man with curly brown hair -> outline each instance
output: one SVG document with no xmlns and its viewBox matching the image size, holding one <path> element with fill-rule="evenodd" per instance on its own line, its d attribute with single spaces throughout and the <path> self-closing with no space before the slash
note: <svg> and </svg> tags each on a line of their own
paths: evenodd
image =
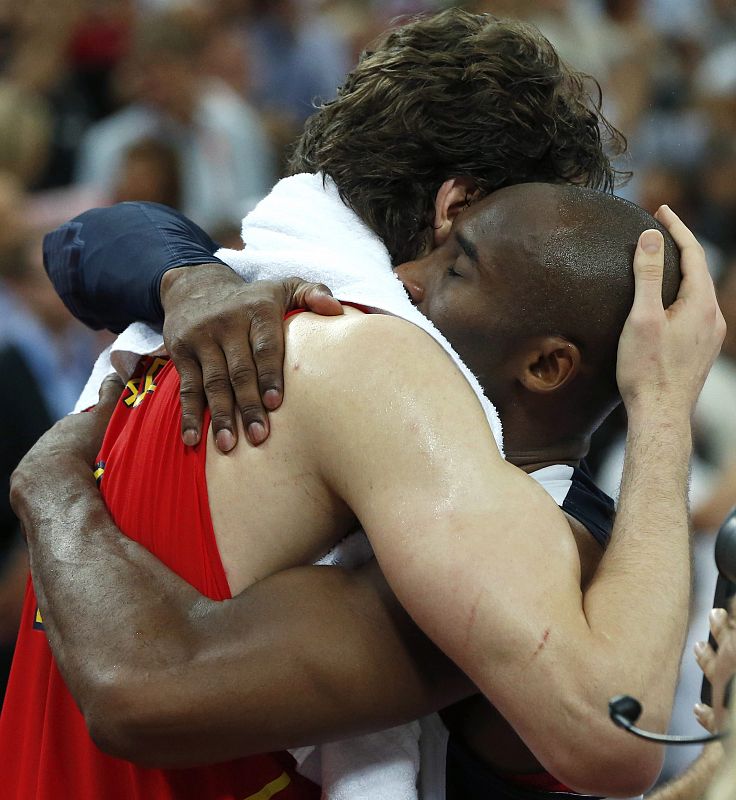
<svg viewBox="0 0 736 800">
<path fill-rule="evenodd" d="M 614 156 L 625 150 L 625 138 L 610 126 L 601 112 L 600 91 L 595 81 L 565 65 L 546 38 L 533 25 L 453 9 L 394 29 L 368 49 L 340 89 L 336 99 L 323 105 L 307 122 L 289 164 L 290 172 L 321 172 L 335 180 L 343 200 L 382 238 L 396 265 L 413 259 L 426 247 L 433 220 L 435 194 L 446 179 L 469 176 L 468 192 L 482 195 L 507 185 L 528 181 L 569 182 L 611 191 L 617 174 L 603 146 Z M 597 100 L 590 96 L 591 87 L 598 93 Z"/>
</svg>

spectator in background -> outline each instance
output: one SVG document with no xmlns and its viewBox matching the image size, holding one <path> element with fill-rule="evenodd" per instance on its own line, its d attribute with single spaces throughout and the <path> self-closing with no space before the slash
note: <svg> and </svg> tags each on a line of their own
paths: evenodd
<svg viewBox="0 0 736 800">
<path fill-rule="evenodd" d="M 179 161 L 176 151 L 165 143 L 155 139 L 142 139 L 128 148 L 124 154 L 113 190 L 112 202 L 143 201 L 160 203 L 176 209 L 181 209 L 181 173 Z"/>
<path fill-rule="evenodd" d="M 728 328 L 719 358 L 715 361 L 697 405 L 694 421 L 700 437 L 705 442 L 715 473 L 709 492 L 693 508 L 693 524 L 696 530 L 716 531 L 730 510 L 736 503 L 736 391 L 736 256 L 726 268 L 718 283 L 717 294 Z"/>
<path fill-rule="evenodd" d="M 736 132 L 730 137 L 722 137 L 712 142 L 702 163 L 695 189 L 697 200 L 697 207 L 692 211 L 699 230 L 708 241 L 717 243 L 720 248 L 726 252 L 736 252 Z"/>
<path fill-rule="evenodd" d="M 79 183 L 93 185 L 109 197 L 126 149 L 142 139 L 156 139 L 174 148 L 178 156 L 181 172 L 182 210 L 205 228 L 240 219 L 248 206 L 267 192 L 275 178 L 271 152 L 257 115 L 235 92 L 223 83 L 205 79 L 200 71 L 200 57 L 206 44 L 205 30 L 193 18 L 182 12 L 169 12 L 145 20 L 137 28 L 130 67 L 133 80 L 133 104 L 93 126 L 82 141 L 77 174 Z"/>
<path fill-rule="evenodd" d="M 252 49 L 252 56 L 255 96 L 262 107 L 285 114 L 300 126 L 315 110 L 314 99 L 329 100 L 335 96 L 338 87 L 352 65 L 345 40 L 327 16 L 317 17 L 296 0 L 254 0 L 252 16 L 248 25 L 247 36 Z"/>
<path fill-rule="evenodd" d="M 51 133 L 52 118 L 50 109 L 40 95 L 25 90 L 18 85 L 8 81 L 0 81 L 0 170 L 15 176 L 24 189 L 34 185 L 47 163 Z"/>
<path fill-rule="evenodd" d="M 87 0 L 70 0 L 50 6 L 41 0 L 29 0 L 21 4 L 8 4 L 10 8 L 3 17 L 5 41 L 4 77 L 26 92 L 32 92 L 44 99 L 50 112 L 51 122 L 50 139 L 45 168 L 34 182 L 33 188 L 50 188 L 67 184 L 72 180 L 73 166 L 79 141 L 86 127 L 96 118 L 109 111 L 111 107 L 102 102 L 98 106 L 88 86 L 93 83 L 85 77 L 92 74 L 92 67 L 83 63 L 86 55 L 84 45 L 85 31 L 90 31 L 104 15 L 120 17 L 123 9 L 129 2 L 97 0 L 94 4 Z M 110 37 L 96 36 L 98 54 Z M 120 18 L 118 27 L 124 27 L 126 21 Z M 119 55 L 120 49 L 110 57 Z M 120 42 L 124 38 L 121 30 Z"/>
</svg>

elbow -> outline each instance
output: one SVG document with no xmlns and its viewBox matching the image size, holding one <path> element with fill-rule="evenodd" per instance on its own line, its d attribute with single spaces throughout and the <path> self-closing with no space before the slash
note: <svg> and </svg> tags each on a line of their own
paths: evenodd
<svg viewBox="0 0 736 800">
<path fill-rule="evenodd" d="M 84 701 L 80 705 L 90 737 L 101 751 L 111 756 L 133 762 L 144 767 L 177 766 L 167 763 L 170 752 L 167 748 L 166 738 L 160 735 L 165 726 L 161 723 L 164 715 L 160 702 L 162 694 L 151 691 L 150 687 L 142 687 L 139 682 L 119 671 L 112 675 L 100 676 Z"/>
<path fill-rule="evenodd" d="M 618 797 L 632 797 L 646 793 L 655 782 L 661 770 L 664 756 L 663 748 L 655 744 L 644 742 L 622 732 L 613 730 L 610 735 L 595 736 L 589 731 L 585 736 L 585 740 L 569 746 L 563 752 L 557 751 L 549 760 L 548 770 L 560 781 L 578 793 L 597 796 Z"/>
</svg>

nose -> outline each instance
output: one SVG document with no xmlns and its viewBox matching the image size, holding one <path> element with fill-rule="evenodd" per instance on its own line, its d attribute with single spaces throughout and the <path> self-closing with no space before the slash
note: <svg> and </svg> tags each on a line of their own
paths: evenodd
<svg viewBox="0 0 736 800">
<path fill-rule="evenodd" d="M 419 305 L 424 298 L 424 288 L 414 281 L 407 280 L 403 280 L 404 287 L 410 296 L 412 301 L 415 305 Z"/>
<path fill-rule="evenodd" d="M 397 275 L 401 281 L 414 304 L 418 305 L 423 301 L 425 294 L 425 289 L 423 283 L 414 276 L 409 265 L 405 264 L 398 267 L 396 270 Z"/>
</svg>

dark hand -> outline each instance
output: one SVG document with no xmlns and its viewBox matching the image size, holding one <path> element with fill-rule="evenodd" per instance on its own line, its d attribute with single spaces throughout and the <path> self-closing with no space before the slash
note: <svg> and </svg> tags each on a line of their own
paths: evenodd
<svg viewBox="0 0 736 800">
<path fill-rule="evenodd" d="M 291 278 L 282 282 L 260 281 L 247 285 L 236 273 L 220 263 L 175 268 L 165 273 L 161 283 L 161 299 L 165 314 L 164 340 L 181 378 L 182 438 L 186 445 L 196 445 L 200 440 L 205 405 L 211 409 L 213 431 L 218 448 L 223 452 L 231 450 L 237 442 L 236 405 L 242 417 L 244 430 L 252 444 L 260 445 L 269 436 L 268 412 L 278 408 L 283 400 L 284 315 L 294 308 L 306 308 L 321 315 L 340 315 L 342 307 L 325 286 Z"/>
<path fill-rule="evenodd" d="M 66 416 L 45 433 L 21 461 L 11 477 L 10 499 L 14 512 L 22 521 L 24 512 L 37 497 L 42 497 L 45 489 L 58 490 L 59 481 L 77 464 L 89 469 L 89 475 L 98 454 L 111 416 L 123 388 L 123 382 L 116 376 L 110 376 L 102 384 L 98 404 L 89 412 Z"/>
</svg>

